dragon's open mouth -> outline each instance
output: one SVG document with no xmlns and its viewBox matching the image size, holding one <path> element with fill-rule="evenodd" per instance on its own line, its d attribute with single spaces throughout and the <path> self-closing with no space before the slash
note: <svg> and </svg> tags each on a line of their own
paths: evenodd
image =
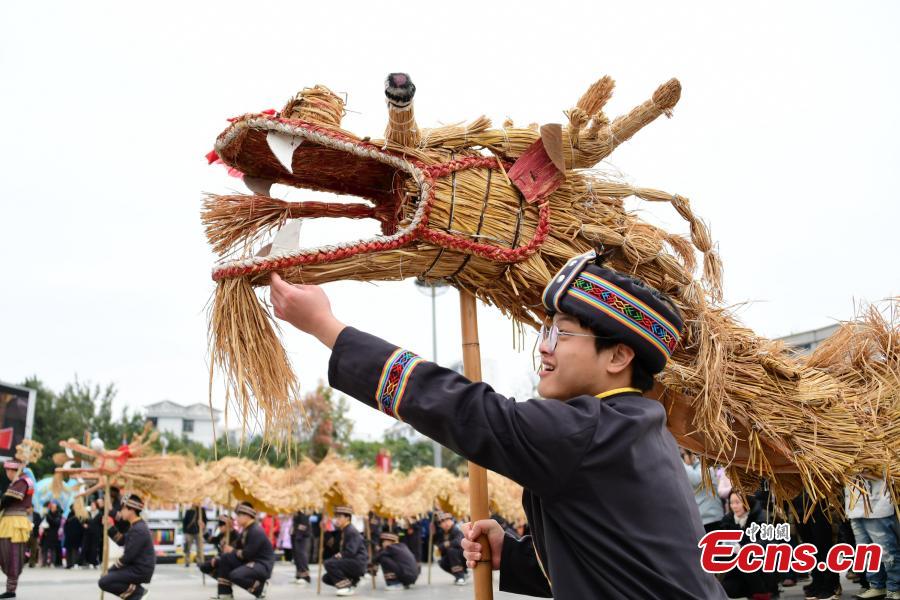
<svg viewBox="0 0 900 600">
<path fill-rule="evenodd" d="M 375 145 L 335 130 L 302 121 L 254 114 L 236 121 L 217 139 L 216 152 L 223 161 L 243 172 L 248 187 L 262 197 L 268 197 L 270 186 L 275 183 L 363 199 L 364 203 L 316 202 L 284 203 L 283 216 L 290 218 L 335 218 L 376 219 L 380 224 L 380 234 L 370 238 L 317 247 L 274 250 L 272 253 L 223 262 L 214 268 L 213 279 L 252 273 L 262 264 L 282 258 L 292 266 L 315 264 L 360 254 L 394 249 L 410 243 L 427 212 L 425 199 L 429 192 L 427 176 L 420 165 L 384 151 Z"/>
</svg>

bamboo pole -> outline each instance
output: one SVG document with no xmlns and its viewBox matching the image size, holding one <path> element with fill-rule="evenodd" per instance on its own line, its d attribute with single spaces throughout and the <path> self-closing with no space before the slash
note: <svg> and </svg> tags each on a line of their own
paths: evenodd
<svg viewBox="0 0 900 600">
<path fill-rule="evenodd" d="M 470 381 L 481 381 L 481 364 L 477 317 L 477 307 L 475 295 L 460 289 L 460 307 L 464 374 Z M 486 469 L 470 461 L 468 461 L 470 498 L 469 502 L 472 522 L 490 518 L 489 509 Z M 491 559 L 490 548 L 487 536 L 482 535 L 479 541 L 482 548 L 482 560 L 476 564 L 474 576 L 474 590 L 476 600 L 492 600 L 493 596 Z"/>
<path fill-rule="evenodd" d="M 433 548 L 434 526 L 434 521 L 435 511 L 433 507 L 431 514 L 429 525 L 428 557 L 427 580 L 429 586 L 431 583 L 431 578 L 434 547 Z"/>
<path fill-rule="evenodd" d="M 110 495 L 110 485 L 108 475 L 104 483 L 104 494 L 103 525 L 102 532 L 103 540 L 102 575 L 104 576 L 108 573 L 109 551 L 109 536 L 107 531 L 109 516 L 109 505 L 111 500 Z M 104 592 L 101 588 L 100 600 L 103 600 Z"/>
<path fill-rule="evenodd" d="M 322 510 L 319 526 L 320 530 L 319 542 L 318 563 L 317 592 L 317 595 L 321 594 L 321 587 L 323 572 L 324 541 L 325 519 L 326 513 L 326 509 Z"/>
<path fill-rule="evenodd" d="M 369 563 L 372 564 L 372 558 L 373 542 L 371 534 L 370 520 L 367 514 L 365 522 L 365 526 L 368 550 Z M 376 577 L 377 571 L 371 575 L 372 582 L 372 586 L 373 592 L 376 588 Z"/>
</svg>

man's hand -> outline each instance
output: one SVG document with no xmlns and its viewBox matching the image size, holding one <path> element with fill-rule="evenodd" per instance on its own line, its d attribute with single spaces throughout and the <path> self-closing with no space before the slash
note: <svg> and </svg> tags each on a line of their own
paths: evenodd
<svg viewBox="0 0 900 600">
<path fill-rule="evenodd" d="M 329 348 L 333 348 L 338 336 L 345 326 L 334 317 L 329 301 L 325 293 L 318 285 L 296 285 L 287 283 L 276 273 L 272 273 L 270 281 L 270 295 L 276 317 L 290 323 L 303 332 L 313 335 Z"/>
<path fill-rule="evenodd" d="M 229 545 L 225 545 L 222 552 L 229 553 L 233 551 L 233 547 Z"/>
<path fill-rule="evenodd" d="M 486 535 L 490 547 L 492 570 L 500 570 L 502 548 L 505 536 L 505 532 L 498 522 L 492 519 L 487 519 L 469 523 L 464 523 L 461 528 L 464 537 L 461 543 L 465 559 L 469 568 L 475 568 L 477 562 L 482 559 L 482 546 L 477 540 L 482 535 Z"/>
</svg>

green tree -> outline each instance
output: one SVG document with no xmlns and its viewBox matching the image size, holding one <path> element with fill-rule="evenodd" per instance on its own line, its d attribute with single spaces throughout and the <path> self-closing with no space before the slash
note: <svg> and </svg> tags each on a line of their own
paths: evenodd
<svg viewBox="0 0 900 600">
<path fill-rule="evenodd" d="M 353 423 L 347 415 L 349 407 L 346 397 L 340 395 L 336 398 L 332 389 L 320 383 L 315 390 L 307 394 L 301 399 L 296 418 L 300 424 L 295 439 L 298 451 L 317 462 L 321 461 L 330 450 L 341 451 L 352 441 Z"/>
</svg>

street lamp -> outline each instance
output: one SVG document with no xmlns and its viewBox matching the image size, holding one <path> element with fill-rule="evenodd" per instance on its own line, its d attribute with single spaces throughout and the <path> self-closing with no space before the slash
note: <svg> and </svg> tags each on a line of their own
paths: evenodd
<svg viewBox="0 0 900 600">
<path fill-rule="evenodd" d="M 437 353 L 436 303 L 437 296 L 446 292 L 449 286 L 445 283 L 438 281 L 426 281 L 422 279 L 416 279 L 415 284 L 418 289 L 425 294 L 431 296 L 432 316 L 432 361 L 437 364 L 438 360 Z M 442 468 L 442 447 L 438 442 L 433 440 L 434 466 L 438 468 Z"/>
</svg>

